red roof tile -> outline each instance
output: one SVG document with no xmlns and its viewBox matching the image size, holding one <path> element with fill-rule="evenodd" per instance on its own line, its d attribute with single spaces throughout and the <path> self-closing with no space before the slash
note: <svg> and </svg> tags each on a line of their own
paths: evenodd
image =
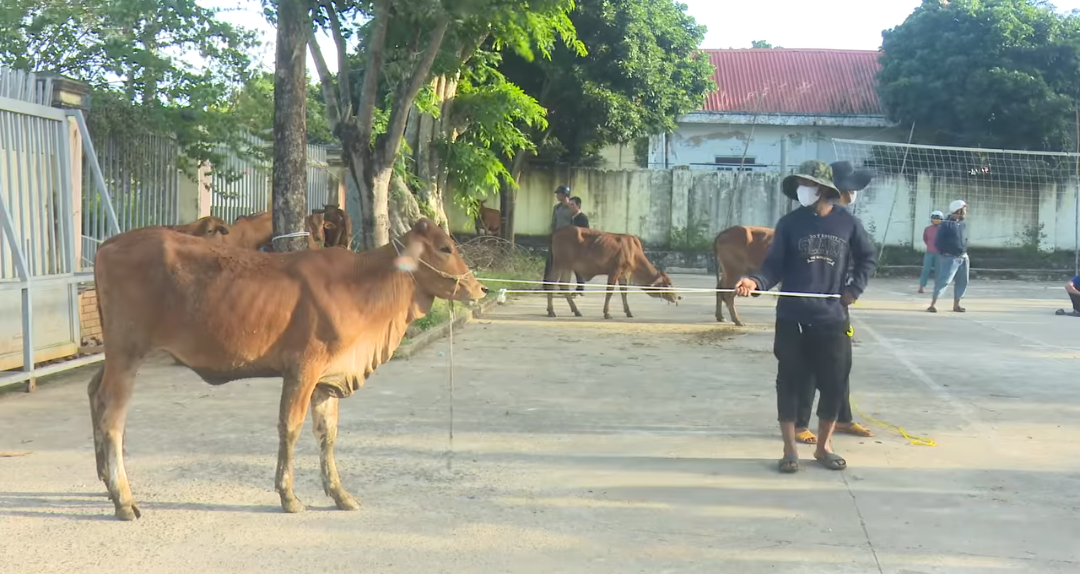
<svg viewBox="0 0 1080 574">
<path fill-rule="evenodd" d="M 723 49 L 705 50 L 716 70 L 714 78 L 720 90 L 708 95 L 702 111 L 823 115 L 883 115 L 882 107 L 876 92 L 876 74 L 880 68 L 877 51 L 808 49 Z"/>
</svg>

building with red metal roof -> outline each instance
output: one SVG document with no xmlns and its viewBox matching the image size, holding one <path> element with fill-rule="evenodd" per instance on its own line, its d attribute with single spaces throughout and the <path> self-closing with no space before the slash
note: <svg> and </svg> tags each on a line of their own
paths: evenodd
<svg viewBox="0 0 1080 574">
<path fill-rule="evenodd" d="M 832 138 L 906 142 L 906 133 L 886 118 L 876 88 L 879 52 L 862 50 L 792 49 L 721 49 L 705 51 L 716 70 L 714 76 L 718 89 L 707 96 L 703 108 L 677 119 L 678 128 L 674 133 L 655 136 L 650 140 L 649 167 L 662 168 L 685 165 L 692 168 L 755 171 L 787 171 L 807 159 L 834 160 Z"/>
</svg>

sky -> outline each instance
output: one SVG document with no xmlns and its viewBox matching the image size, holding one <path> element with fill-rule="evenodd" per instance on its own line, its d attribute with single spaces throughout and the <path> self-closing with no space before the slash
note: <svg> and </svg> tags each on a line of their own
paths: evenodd
<svg viewBox="0 0 1080 574">
<path fill-rule="evenodd" d="M 861 49 L 872 50 L 880 48 L 882 31 L 900 24 L 920 4 L 922 0 L 681 0 L 688 8 L 688 13 L 709 29 L 701 48 L 748 48 L 753 40 L 764 40 L 774 45 L 789 48 Z M 272 70 L 274 62 L 273 42 L 275 31 L 262 17 L 260 0 L 199 0 L 204 7 L 228 10 L 220 16 L 225 20 L 258 31 L 265 43 L 258 59 L 266 69 Z M 333 71 L 334 67 L 334 47 L 328 37 L 322 36 L 318 41 Z M 1052 3 L 1061 11 L 1080 9 L 1080 0 L 1057 0 Z M 315 76 L 313 63 L 309 54 L 308 69 Z"/>
</svg>

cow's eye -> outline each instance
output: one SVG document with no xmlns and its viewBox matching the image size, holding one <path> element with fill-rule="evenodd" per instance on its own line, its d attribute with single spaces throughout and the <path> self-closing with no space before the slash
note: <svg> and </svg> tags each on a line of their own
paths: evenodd
<svg viewBox="0 0 1080 574">
<path fill-rule="evenodd" d="M 440 251 L 447 254 L 451 254 L 453 250 L 450 246 L 445 246 L 441 248 L 440 247 Z"/>
</svg>

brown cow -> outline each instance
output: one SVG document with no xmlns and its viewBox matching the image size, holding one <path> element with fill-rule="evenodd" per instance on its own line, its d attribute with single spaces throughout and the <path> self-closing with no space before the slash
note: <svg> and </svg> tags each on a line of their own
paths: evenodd
<svg viewBox="0 0 1080 574">
<path fill-rule="evenodd" d="M 314 209 L 311 214 L 322 214 L 324 218 L 323 226 L 326 247 L 343 247 L 347 249 L 351 248 L 352 230 L 352 221 L 348 213 L 337 204 L 325 204 L 323 209 Z"/>
<path fill-rule="evenodd" d="M 620 284 L 624 311 L 627 317 L 633 317 L 627 302 L 627 283 L 632 280 L 634 285 L 647 287 L 646 292 L 652 297 L 657 297 L 676 304 L 681 298 L 671 291 L 663 290 L 673 286 L 667 274 L 657 270 L 646 257 L 640 239 L 632 235 L 610 233 L 595 229 L 567 226 L 556 231 L 551 237 L 552 265 L 544 281 L 568 283 L 574 271 L 586 282 L 599 275 L 607 275 L 608 289 L 605 300 L 604 319 L 612 319 L 609 310 L 610 300 L 615 291 L 616 283 Z M 546 282 L 543 289 L 548 292 L 548 317 L 554 317 L 552 285 Z M 575 316 L 582 316 L 571 296 L 568 286 L 563 284 L 562 289 Z"/>
<path fill-rule="evenodd" d="M 714 240 L 713 251 L 717 261 L 717 289 L 733 289 L 740 278 L 759 268 L 762 264 L 773 240 L 775 230 L 765 227 L 740 226 L 729 227 L 720 232 Z M 724 322 L 722 306 L 725 302 L 734 323 L 740 327 L 744 324 L 736 311 L 733 292 L 716 292 L 716 311 L 715 316 L 718 322 Z"/>
<path fill-rule="evenodd" d="M 479 236 L 482 230 L 486 235 L 498 235 L 501 230 L 501 212 L 495 209 L 489 208 L 485 206 L 485 201 L 479 201 L 479 216 L 477 220 L 478 225 L 477 230 Z"/>
<path fill-rule="evenodd" d="M 239 216 L 230 228 L 230 237 L 226 240 L 228 244 L 247 249 L 262 250 L 272 250 L 273 223 L 271 212 L 259 212 L 253 214 Z M 334 224 L 326 221 L 323 213 L 312 213 L 305 218 L 305 227 L 308 234 L 308 250 L 322 249 L 325 242 L 325 230 L 335 228 Z"/>
<path fill-rule="evenodd" d="M 99 478 L 105 482 L 118 519 L 131 520 L 140 516 L 127 480 L 122 449 L 126 414 L 139 365 L 154 350 L 168 351 L 212 386 L 246 378 L 283 377 L 278 429 L 280 443 L 275 483 L 282 506 L 289 513 L 305 509 L 293 492 L 293 453 L 309 404 L 319 445 L 324 489 L 340 509 L 358 509 L 358 503 L 341 485 L 333 452 L 337 428 L 339 399 L 350 396 L 378 366 L 390 359 L 411 322 L 426 315 L 435 298 L 472 303 L 488 290 L 473 277 L 450 237 L 433 222 L 422 218 L 399 241 L 359 254 L 342 248 L 269 254 L 205 241 L 155 227 L 136 229 L 108 239 L 98 250 L 94 268 L 106 359 L 88 387 Z"/>
<path fill-rule="evenodd" d="M 211 240 L 228 241 L 222 236 L 230 234 L 230 227 L 225 221 L 213 216 L 207 216 L 190 223 L 177 225 L 165 226 L 167 228 L 178 232 Z"/>
</svg>

